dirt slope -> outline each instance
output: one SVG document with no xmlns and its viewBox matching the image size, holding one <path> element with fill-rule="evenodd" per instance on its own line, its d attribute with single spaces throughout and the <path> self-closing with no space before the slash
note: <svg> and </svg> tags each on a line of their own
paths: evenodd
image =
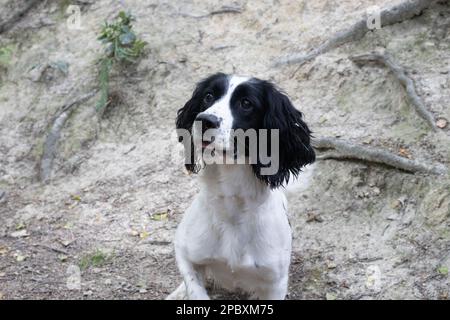
<svg viewBox="0 0 450 320">
<path fill-rule="evenodd" d="M 36 299 L 50 298 L 161 299 L 177 286 L 181 279 L 175 267 L 172 242 L 176 225 L 197 190 L 195 178 L 185 174 L 176 152 L 180 151 L 173 133 L 175 114 L 192 93 L 194 83 L 208 74 L 219 71 L 271 79 L 286 91 L 301 111 L 317 136 L 332 136 L 380 147 L 423 161 L 450 164 L 450 131 L 448 127 L 432 132 L 412 110 L 399 83 L 386 69 L 371 66 L 360 68 L 350 62 L 347 56 L 376 50 L 387 50 L 407 69 L 426 105 L 436 117 L 450 119 L 450 7 L 440 3 L 414 19 L 370 33 L 361 41 L 343 46 L 300 67 L 269 68 L 275 58 L 316 46 L 333 33 L 356 21 L 369 6 L 392 4 L 388 0 L 250 1 L 112 1 L 82 1 L 82 30 L 68 30 L 66 25 L 68 1 L 45 1 L 34 8 L 10 30 L 0 35 L 0 48 L 8 48 L 12 54 L 0 68 L 0 297 Z M 327 160 L 318 162 L 306 171 L 299 184 L 288 189 L 294 246 L 289 295 L 290 299 L 436 299 L 448 297 L 450 258 L 450 181 L 448 177 L 415 175 L 368 163 Z M 95 36 L 104 19 L 113 17 L 122 9 L 131 10 L 137 18 L 135 29 L 148 44 L 149 52 L 135 70 L 114 74 L 112 88 L 121 98 L 104 119 L 97 119 L 94 98 L 79 107 L 64 127 L 51 183 L 45 186 L 38 181 L 38 165 L 45 136 L 52 118 L 65 101 L 87 92 L 97 85 L 95 64 L 103 49 Z M 224 5 L 239 6 L 242 12 L 196 18 Z"/>
</svg>

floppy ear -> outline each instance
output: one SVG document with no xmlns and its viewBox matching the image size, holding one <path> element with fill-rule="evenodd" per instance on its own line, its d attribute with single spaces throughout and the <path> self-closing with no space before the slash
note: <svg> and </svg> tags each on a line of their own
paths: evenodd
<svg viewBox="0 0 450 320">
<path fill-rule="evenodd" d="M 192 98 L 188 101 L 186 103 L 182 108 L 178 110 L 177 114 L 176 123 L 176 129 L 185 129 L 191 132 L 194 121 L 196 117 L 200 111 L 200 103 L 196 97 L 197 95 L 195 90 Z"/>
<path fill-rule="evenodd" d="M 270 83 L 266 83 L 267 86 L 266 95 L 267 110 L 263 122 L 263 128 L 268 129 L 279 129 L 279 153 L 278 157 L 279 163 L 279 168 L 277 174 L 264 176 L 260 174 L 261 165 L 257 170 L 257 177 L 267 183 L 273 188 L 275 188 L 287 183 L 292 174 L 295 178 L 300 173 L 302 167 L 315 161 L 315 152 L 310 143 L 311 132 L 302 118 L 302 113 L 294 107 L 287 96 L 278 90 Z"/>
<path fill-rule="evenodd" d="M 192 98 L 185 104 L 183 108 L 179 109 L 177 113 L 176 124 L 177 131 L 178 137 L 179 142 L 183 143 L 185 151 L 185 166 L 188 171 L 194 173 L 198 172 L 198 166 L 195 162 L 196 157 L 195 152 L 192 136 L 192 127 L 196 117 L 201 111 L 201 104 L 198 98 L 198 87 L 194 92 Z"/>
<path fill-rule="evenodd" d="M 183 108 L 179 109 L 177 113 L 176 125 L 179 142 L 184 143 L 185 153 L 185 163 L 186 169 L 190 172 L 196 173 L 200 170 L 200 166 L 196 162 L 197 159 L 192 137 L 192 127 L 198 114 L 203 111 L 203 96 L 204 92 L 210 83 L 214 80 L 227 77 L 224 73 L 216 73 L 206 78 L 198 83 L 194 91 L 190 100 L 185 104 Z"/>
</svg>

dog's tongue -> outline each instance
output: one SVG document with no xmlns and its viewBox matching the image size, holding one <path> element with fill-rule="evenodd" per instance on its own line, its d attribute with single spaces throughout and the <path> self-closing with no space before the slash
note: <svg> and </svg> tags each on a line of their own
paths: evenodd
<svg viewBox="0 0 450 320">
<path fill-rule="evenodd" d="M 209 141 L 202 141 L 202 147 L 205 148 L 212 143 Z"/>
</svg>

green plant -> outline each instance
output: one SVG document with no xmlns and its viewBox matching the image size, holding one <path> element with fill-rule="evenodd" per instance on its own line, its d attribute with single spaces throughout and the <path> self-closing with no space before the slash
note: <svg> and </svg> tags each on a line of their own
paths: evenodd
<svg viewBox="0 0 450 320">
<path fill-rule="evenodd" d="M 0 47 L 0 66 L 5 67 L 7 67 L 10 63 L 12 59 L 13 54 L 13 50 L 14 51 L 12 46 L 6 46 L 4 47 Z"/>
<path fill-rule="evenodd" d="M 139 57 L 143 54 L 146 43 L 137 37 L 132 27 L 132 23 L 135 19 L 131 14 L 121 11 L 113 23 L 105 22 L 105 23 L 101 30 L 98 38 L 105 46 L 104 57 L 101 58 L 100 63 L 99 79 L 101 96 L 96 107 L 98 112 L 107 106 L 109 97 L 109 88 L 110 72 L 115 64 L 123 65 L 136 63 Z"/>
<path fill-rule="evenodd" d="M 106 264 L 110 258 L 107 254 L 102 251 L 98 249 L 94 252 L 86 255 L 82 257 L 79 263 L 79 266 L 81 270 L 85 270 L 91 267 L 98 267 L 102 266 Z"/>
<path fill-rule="evenodd" d="M 437 270 L 439 274 L 444 275 L 448 275 L 449 273 L 448 267 L 444 266 L 442 266 L 437 269 Z"/>
</svg>

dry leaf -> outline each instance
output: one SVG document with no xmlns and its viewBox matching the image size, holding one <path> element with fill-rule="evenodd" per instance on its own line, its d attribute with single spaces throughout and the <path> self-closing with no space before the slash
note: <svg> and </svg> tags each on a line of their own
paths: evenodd
<svg viewBox="0 0 450 320">
<path fill-rule="evenodd" d="M 64 229 L 69 230 L 73 228 L 73 227 L 72 223 L 66 223 L 63 227 Z"/>
<path fill-rule="evenodd" d="M 366 287 L 368 288 L 372 288 L 375 284 L 377 279 L 373 275 L 369 275 L 366 280 Z"/>
<path fill-rule="evenodd" d="M 400 148 L 399 153 L 400 156 L 407 158 L 411 158 L 411 156 L 409 152 L 406 148 Z"/>
<path fill-rule="evenodd" d="M 0 256 L 4 256 L 9 252 L 9 248 L 1 246 L 0 247 Z"/>
<path fill-rule="evenodd" d="M 21 262 L 25 261 L 28 257 L 29 256 L 23 255 L 20 253 L 15 253 L 14 256 L 17 262 Z"/>
<path fill-rule="evenodd" d="M 67 247 L 75 241 L 71 240 L 64 240 L 60 239 L 59 242 L 65 247 Z"/>
<path fill-rule="evenodd" d="M 130 232 L 131 236 L 139 236 L 139 232 L 135 230 L 133 230 Z"/>
<path fill-rule="evenodd" d="M 168 213 L 166 212 L 160 212 L 162 213 L 158 213 L 152 214 L 151 219 L 155 221 L 160 221 L 167 220 L 168 218 Z"/>
<path fill-rule="evenodd" d="M 319 123 L 322 124 L 326 122 L 327 121 L 328 121 L 327 117 L 323 116 L 321 116 L 319 120 Z"/>
<path fill-rule="evenodd" d="M 78 195 L 73 195 L 72 194 L 71 199 L 77 201 L 81 201 L 81 197 Z"/>
<path fill-rule="evenodd" d="M 318 223 L 323 222 L 323 218 L 318 214 L 317 213 L 309 212 L 308 214 L 307 212 L 307 217 L 306 222 L 320 222 Z"/>
<path fill-rule="evenodd" d="M 144 231 L 140 233 L 139 236 L 141 239 L 145 239 L 148 238 L 149 234 L 147 231 Z"/>
<path fill-rule="evenodd" d="M 22 222 L 18 224 L 17 223 L 15 230 L 18 231 L 26 228 L 25 224 Z"/>
<path fill-rule="evenodd" d="M 336 298 L 337 298 L 335 294 L 331 293 L 326 293 L 326 300 L 336 300 Z"/>
</svg>

